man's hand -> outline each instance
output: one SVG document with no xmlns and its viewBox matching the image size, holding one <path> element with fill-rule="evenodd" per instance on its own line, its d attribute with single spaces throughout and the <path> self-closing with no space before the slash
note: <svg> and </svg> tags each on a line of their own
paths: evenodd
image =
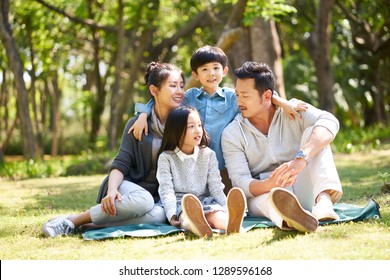
<svg viewBox="0 0 390 280">
<path fill-rule="evenodd" d="M 298 174 L 306 167 L 306 161 L 303 159 L 295 159 L 293 160 L 285 163 L 281 165 L 272 172 L 270 176 L 270 179 L 275 181 L 275 185 L 284 188 L 292 185 L 296 182 Z"/>
</svg>

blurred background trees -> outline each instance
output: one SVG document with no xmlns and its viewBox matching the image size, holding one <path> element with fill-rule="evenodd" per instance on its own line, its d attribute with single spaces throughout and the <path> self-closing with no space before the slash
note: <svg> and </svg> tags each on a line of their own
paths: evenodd
<svg viewBox="0 0 390 280">
<path fill-rule="evenodd" d="M 0 0 L 0 162 L 4 155 L 23 155 L 24 159 L 40 158 L 45 155 L 79 154 L 87 150 L 95 152 L 116 151 L 125 123 L 134 113 L 134 102 L 146 102 L 150 97 L 142 82 L 146 64 L 154 60 L 176 63 L 183 69 L 187 77 L 187 87 L 197 85 L 192 79 L 189 64 L 190 56 L 195 49 L 207 44 L 220 46 L 229 56 L 230 75 L 224 81 L 224 85 L 234 87 L 233 70 L 247 60 L 266 61 L 274 70 L 278 78 L 277 89 L 286 99 L 295 97 L 332 112 L 339 118 L 343 130 L 362 131 L 368 128 L 375 128 L 383 142 L 390 139 L 388 127 L 390 96 L 389 92 L 390 74 L 390 0 L 371 1 L 367 0 L 216 0 L 212 1 L 148 0 Z"/>
</svg>

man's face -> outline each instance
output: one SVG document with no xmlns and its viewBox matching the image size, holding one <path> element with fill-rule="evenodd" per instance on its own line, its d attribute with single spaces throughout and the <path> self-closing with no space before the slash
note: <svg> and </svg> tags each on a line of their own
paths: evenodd
<svg viewBox="0 0 390 280">
<path fill-rule="evenodd" d="M 236 88 L 237 104 L 240 110 L 243 117 L 249 119 L 252 117 L 258 116 L 265 109 L 263 105 L 263 100 L 260 95 L 258 91 L 255 87 L 255 79 L 237 79 L 236 84 Z"/>
</svg>

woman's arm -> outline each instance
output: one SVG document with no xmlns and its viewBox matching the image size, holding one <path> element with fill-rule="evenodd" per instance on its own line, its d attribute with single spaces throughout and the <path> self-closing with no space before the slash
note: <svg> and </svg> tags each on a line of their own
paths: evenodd
<svg viewBox="0 0 390 280">
<path fill-rule="evenodd" d="M 101 203 L 101 207 L 104 212 L 112 216 L 115 216 L 116 214 L 115 200 L 121 201 L 122 200 L 121 195 L 118 190 L 118 189 L 124 178 L 123 174 L 117 169 L 112 169 L 109 175 L 107 195 L 102 199 Z"/>
</svg>

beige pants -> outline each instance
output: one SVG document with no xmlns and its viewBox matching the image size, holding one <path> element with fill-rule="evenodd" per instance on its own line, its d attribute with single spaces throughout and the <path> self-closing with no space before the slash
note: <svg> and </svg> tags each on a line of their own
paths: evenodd
<svg viewBox="0 0 390 280">
<path fill-rule="evenodd" d="M 327 146 L 314 157 L 303 171 L 298 176 L 296 183 L 286 189 L 294 193 L 297 197 L 302 207 L 310 212 L 314 205 L 316 197 L 322 192 L 326 190 L 330 190 L 330 195 L 333 203 L 337 202 L 340 198 L 342 194 L 342 189 L 341 184 L 335 164 L 330 146 Z M 282 228 L 283 219 L 278 215 L 271 205 L 269 198 L 269 193 L 264 194 L 253 198 L 248 198 L 248 205 L 249 215 L 266 217 L 276 224 L 280 228 Z M 313 127 L 305 129 L 301 143 L 301 147 L 307 142 L 311 134 Z M 260 179 L 264 179 L 268 177 L 270 173 L 265 173 L 260 175 Z"/>
</svg>

